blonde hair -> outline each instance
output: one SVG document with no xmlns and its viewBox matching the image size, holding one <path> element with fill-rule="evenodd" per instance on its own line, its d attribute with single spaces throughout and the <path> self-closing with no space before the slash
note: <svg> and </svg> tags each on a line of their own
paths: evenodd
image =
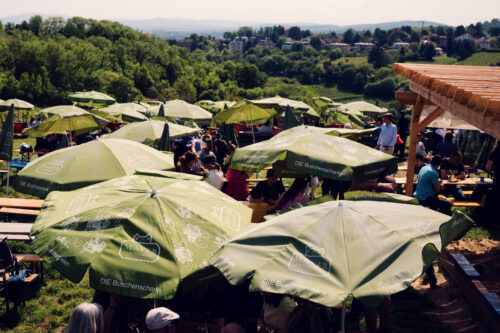
<svg viewBox="0 0 500 333">
<path fill-rule="evenodd" d="M 62 333 L 103 333 L 103 313 L 101 305 L 94 303 L 82 303 L 75 308 L 71 316 L 68 326 L 62 330 Z"/>
</svg>

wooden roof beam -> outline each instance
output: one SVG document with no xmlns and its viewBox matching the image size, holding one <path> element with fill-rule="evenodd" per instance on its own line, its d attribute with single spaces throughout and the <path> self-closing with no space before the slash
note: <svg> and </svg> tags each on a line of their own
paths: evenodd
<svg viewBox="0 0 500 333">
<path fill-rule="evenodd" d="M 400 103 L 404 105 L 415 105 L 417 100 L 418 95 L 414 92 L 396 91 L 395 94 L 395 99 Z M 426 100 L 424 105 L 431 105 L 433 104 Z"/>
</svg>

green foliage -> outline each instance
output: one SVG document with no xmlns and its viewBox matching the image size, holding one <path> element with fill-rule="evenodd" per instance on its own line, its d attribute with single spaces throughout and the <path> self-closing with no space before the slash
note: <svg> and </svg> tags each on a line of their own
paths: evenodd
<svg viewBox="0 0 500 333">
<path fill-rule="evenodd" d="M 364 87 L 364 93 L 369 96 L 376 97 L 389 98 L 393 97 L 396 89 L 396 84 L 395 80 L 391 77 L 387 77 L 375 82 L 366 84 Z"/>
<path fill-rule="evenodd" d="M 461 61 L 457 63 L 461 65 L 478 66 L 500 66 L 500 52 L 496 53 L 484 52 L 480 52 L 474 54 L 466 59 L 465 59 Z"/>
</svg>

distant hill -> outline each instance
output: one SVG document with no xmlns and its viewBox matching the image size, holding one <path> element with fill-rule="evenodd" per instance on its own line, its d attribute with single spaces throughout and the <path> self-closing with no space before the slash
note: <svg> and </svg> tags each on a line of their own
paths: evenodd
<svg viewBox="0 0 500 333">
<path fill-rule="evenodd" d="M 181 38 L 192 34 L 220 36 L 227 31 L 234 31 L 243 26 L 249 26 L 257 29 L 264 26 L 271 26 L 280 24 L 286 27 L 297 26 L 304 30 L 308 29 L 315 33 L 336 31 L 338 33 L 342 33 L 351 28 L 355 30 L 373 30 L 377 27 L 381 29 L 386 30 L 404 26 L 417 27 L 433 25 L 435 26 L 446 25 L 441 23 L 426 21 L 401 21 L 365 24 L 347 25 L 343 26 L 335 25 L 307 23 L 302 22 L 290 23 L 282 23 L 278 22 L 268 23 L 252 22 L 221 20 L 202 20 L 171 18 L 157 18 L 153 19 L 119 19 L 117 21 L 134 29 L 155 34 L 161 37 L 168 38 Z M 24 20 L 28 21 L 34 14 L 27 13 L 8 17 L 0 18 L 3 23 L 12 22 L 16 24 L 20 23 Z M 52 16 L 61 16 L 68 19 L 68 16 L 56 15 L 42 14 L 43 19 Z"/>
</svg>

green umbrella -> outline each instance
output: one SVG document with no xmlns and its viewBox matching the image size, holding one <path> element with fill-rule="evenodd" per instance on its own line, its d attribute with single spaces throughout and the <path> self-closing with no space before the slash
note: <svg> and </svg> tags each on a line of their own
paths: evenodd
<svg viewBox="0 0 500 333">
<path fill-rule="evenodd" d="M 158 150 L 163 151 L 171 151 L 171 147 L 169 130 L 169 126 L 168 122 L 164 122 L 164 127 L 158 146 Z"/>
<path fill-rule="evenodd" d="M 101 107 L 107 105 L 113 104 L 117 101 L 113 98 L 103 93 L 94 91 L 89 91 L 87 92 L 77 92 L 72 94 L 68 96 L 68 99 L 75 102 L 79 105 L 91 107 Z"/>
<path fill-rule="evenodd" d="M 2 129 L 0 133 L 0 159 L 7 161 L 7 170 L 6 195 L 8 197 L 9 184 L 10 174 L 10 164 L 8 162 L 12 160 L 13 150 L 13 143 L 14 139 L 13 135 L 14 131 L 14 104 L 11 104 L 10 108 L 5 121 L 3 124 Z"/>
<path fill-rule="evenodd" d="M 32 249 L 65 277 L 74 282 L 79 282 L 89 270 L 90 285 L 95 289 L 119 295 L 151 299 L 171 299 L 175 294 L 181 281 L 196 271 L 208 265 L 208 260 L 223 244 L 251 224 L 251 210 L 203 181 L 134 175 L 115 179 L 75 191 L 65 192 L 52 192 L 46 199 L 32 230 L 35 239 L 32 243 Z"/>
<path fill-rule="evenodd" d="M 164 105 L 162 103 L 159 108 L 158 117 L 165 117 Z"/>
<path fill-rule="evenodd" d="M 121 117 L 123 121 L 130 122 L 143 121 L 149 119 L 145 115 L 138 111 L 137 111 L 135 107 L 131 106 L 132 103 L 120 104 L 116 103 L 105 108 L 98 109 L 101 111 L 113 116 L 117 117 Z"/>
<path fill-rule="evenodd" d="M 338 305 L 351 295 L 370 306 L 376 306 L 388 295 L 404 290 L 429 267 L 442 249 L 451 241 L 464 234 L 472 226 L 472 221 L 461 213 L 451 217 L 418 205 L 373 201 L 330 201 L 325 203 L 293 210 L 247 229 L 227 243 L 209 261 L 219 270 L 231 284 L 240 284 L 250 279 L 250 290 L 292 295 L 331 307 Z"/>
<path fill-rule="evenodd" d="M 103 139 L 116 138 L 126 139 L 149 145 L 151 145 L 159 140 L 163 133 L 165 121 L 157 120 L 150 120 L 127 124 L 116 131 L 110 134 L 103 136 Z M 172 139 L 182 137 L 197 133 L 200 129 L 198 127 L 194 128 L 189 127 L 168 122 L 169 130 L 171 140 Z"/>
<path fill-rule="evenodd" d="M 157 116 L 159 113 L 161 106 L 163 105 L 164 109 L 165 117 L 175 119 L 188 119 L 200 121 L 210 121 L 212 117 L 211 113 L 196 105 L 191 104 L 181 100 L 171 100 L 173 101 L 168 101 L 164 104 L 155 107 L 150 108 L 149 111 L 152 115 Z"/>
<path fill-rule="evenodd" d="M 134 173 L 136 169 L 147 168 L 151 169 L 168 170 L 174 169 L 173 158 L 171 154 L 166 154 L 147 146 L 133 141 L 121 139 L 112 139 L 102 140 L 98 139 L 84 144 L 54 151 L 30 162 L 23 170 L 18 173 L 14 187 L 20 192 L 44 198 L 50 191 L 61 190 L 72 190 L 111 179 Z"/>
<path fill-rule="evenodd" d="M 73 132 L 73 134 L 78 135 L 94 131 L 104 127 L 108 121 L 92 114 L 88 114 L 64 117 L 57 114 L 45 120 L 36 126 L 23 130 L 23 134 L 32 137 L 44 137 L 52 133 L 58 133 Z"/>
<path fill-rule="evenodd" d="M 263 108 L 256 105 L 250 102 L 246 101 L 241 101 L 235 105 L 218 113 L 213 119 L 214 123 L 219 124 L 241 124 L 245 123 L 251 125 L 261 124 L 264 123 L 278 113 L 272 108 Z"/>
<path fill-rule="evenodd" d="M 344 200 L 351 200 L 358 201 L 362 200 L 375 201 L 381 201 L 401 203 L 419 205 L 419 201 L 415 198 L 404 195 L 397 194 L 393 193 L 378 193 L 366 191 L 349 191 L 344 193 Z"/>
<path fill-rule="evenodd" d="M 58 105 L 60 106 L 55 106 L 43 109 L 38 112 L 37 115 L 42 116 L 44 116 L 44 118 L 48 118 L 54 115 L 58 115 L 64 117 L 83 115 L 91 114 L 91 113 L 85 110 L 74 105 Z"/>
<path fill-rule="evenodd" d="M 282 130 L 286 130 L 300 125 L 296 118 L 292 108 L 288 106 L 287 106 L 285 110 L 285 113 L 283 121 Z"/>
<path fill-rule="evenodd" d="M 323 134 L 314 127 L 300 126 L 282 132 L 268 140 L 237 149 L 231 157 L 231 168 L 251 173 L 258 172 L 268 165 L 274 164 L 275 170 L 278 174 L 285 169 L 305 174 L 310 174 L 349 182 L 354 177 L 356 181 L 362 181 L 397 172 L 397 158 L 348 139 Z"/>
<path fill-rule="evenodd" d="M 312 117 L 319 118 L 319 114 L 309 105 L 301 101 L 294 100 L 286 98 L 277 95 L 274 97 L 257 100 L 252 100 L 251 102 L 257 105 L 264 107 L 279 107 L 283 112 L 287 106 L 292 107 L 294 111 L 301 114 L 305 114 Z"/>
</svg>

